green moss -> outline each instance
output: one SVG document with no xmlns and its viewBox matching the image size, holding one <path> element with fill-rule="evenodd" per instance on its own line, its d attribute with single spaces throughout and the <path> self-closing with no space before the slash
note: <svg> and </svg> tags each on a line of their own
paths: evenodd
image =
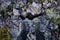
<svg viewBox="0 0 60 40">
<path fill-rule="evenodd" d="M 48 2 L 51 2 L 51 0 L 48 0 Z"/>
<path fill-rule="evenodd" d="M 42 3 L 46 0 L 39 0 L 40 2 L 41 3 Z M 48 2 L 51 2 L 51 0 L 48 0 Z"/>
<path fill-rule="evenodd" d="M 1 39 L 0 40 L 11 40 L 10 31 L 9 27 L 8 26 L 4 26 L 0 28 L 0 35 Z"/>
<path fill-rule="evenodd" d="M 60 29 L 58 28 L 57 27 L 56 31 L 60 37 Z"/>
<path fill-rule="evenodd" d="M 46 15 L 46 19 L 49 20 L 50 19 L 49 16 Z"/>
<path fill-rule="evenodd" d="M 26 11 L 26 6 L 24 6 L 24 11 Z"/>
<path fill-rule="evenodd" d="M 8 15 L 7 11 L 5 9 L 4 11 L 4 15 Z"/>
<path fill-rule="evenodd" d="M 1 13 L 1 8 L 0 11 Z"/>
<path fill-rule="evenodd" d="M 28 2 L 27 5 L 28 7 L 30 4 L 30 2 Z"/>
<path fill-rule="evenodd" d="M 8 11 L 13 11 L 13 6 L 11 5 L 7 7 Z"/>
<path fill-rule="evenodd" d="M 42 3 L 46 0 L 40 0 L 40 3 Z"/>
<path fill-rule="evenodd" d="M 60 18 L 56 19 L 59 20 L 60 20 Z"/>
</svg>

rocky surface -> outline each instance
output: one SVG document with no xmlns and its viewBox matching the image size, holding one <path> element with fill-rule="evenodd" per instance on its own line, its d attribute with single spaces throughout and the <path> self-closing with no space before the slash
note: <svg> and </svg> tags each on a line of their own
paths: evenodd
<svg viewBox="0 0 60 40">
<path fill-rule="evenodd" d="M 8 26 L 10 29 L 9 33 L 11 36 L 11 40 L 60 40 L 60 5 L 59 0 L 0 0 L 0 28 L 1 28 L 4 26 Z M 4 29 L 0 30 L 2 31 Z M 1 37 L 0 39 L 2 40 Z M 6 40 L 5 38 L 4 40 Z"/>
</svg>

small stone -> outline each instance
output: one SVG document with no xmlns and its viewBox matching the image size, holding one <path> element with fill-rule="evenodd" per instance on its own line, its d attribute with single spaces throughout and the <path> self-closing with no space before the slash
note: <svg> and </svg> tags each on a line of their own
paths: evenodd
<svg viewBox="0 0 60 40">
<path fill-rule="evenodd" d="M 20 15 L 18 10 L 13 8 L 13 14 L 16 15 Z"/>
</svg>

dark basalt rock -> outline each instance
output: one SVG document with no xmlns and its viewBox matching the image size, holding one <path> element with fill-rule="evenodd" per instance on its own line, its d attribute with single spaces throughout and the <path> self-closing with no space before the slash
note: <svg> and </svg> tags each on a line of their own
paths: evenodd
<svg viewBox="0 0 60 40">
<path fill-rule="evenodd" d="M 26 40 L 28 32 L 29 31 L 26 31 L 25 27 L 21 32 L 21 33 L 17 38 L 17 40 Z"/>
<path fill-rule="evenodd" d="M 45 40 L 45 38 L 42 32 L 40 32 L 37 28 L 36 33 L 36 40 Z"/>
</svg>

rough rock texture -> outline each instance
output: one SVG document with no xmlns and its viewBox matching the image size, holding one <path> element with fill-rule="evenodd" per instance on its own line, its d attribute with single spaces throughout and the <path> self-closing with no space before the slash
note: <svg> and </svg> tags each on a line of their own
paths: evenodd
<svg viewBox="0 0 60 40">
<path fill-rule="evenodd" d="M 0 0 L 0 28 L 2 28 L 4 26 L 8 26 L 10 30 L 9 32 L 11 36 L 11 40 L 60 40 L 60 5 L 59 0 Z M 1 35 L 0 38 L 1 39 L 3 39 Z M 5 29 L 1 29 L 1 31 L 3 30 Z M 2 33 L 3 35 L 5 34 L 3 33 Z"/>
</svg>

